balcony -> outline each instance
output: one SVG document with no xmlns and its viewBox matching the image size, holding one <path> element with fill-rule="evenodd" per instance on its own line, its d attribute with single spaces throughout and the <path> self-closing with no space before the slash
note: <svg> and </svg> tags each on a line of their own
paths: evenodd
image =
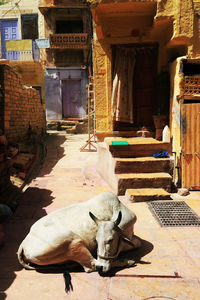
<svg viewBox="0 0 200 300">
<path fill-rule="evenodd" d="M 85 49 L 89 46 L 87 46 L 87 42 L 88 34 L 86 33 L 72 33 L 70 34 L 51 34 L 50 37 L 50 48 L 53 49 Z"/>
<path fill-rule="evenodd" d="M 39 9 L 43 15 L 44 14 L 45 14 L 48 9 L 51 8 L 86 8 L 87 6 L 87 4 L 82 2 L 82 0 L 39 0 L 39 6 L 38 4 Z"/>
<path fill-rule="evenodd" d="M 20 61 L 39 61 L 39 50 L 36 45 L 35 41 L 29 40 L 8 40 L 10 41 L 6 41 L 6 47 L 4 48 L 2 48 L 2 58 L 7 59 L 13 61 L 13 60 Z"/>
</svg>

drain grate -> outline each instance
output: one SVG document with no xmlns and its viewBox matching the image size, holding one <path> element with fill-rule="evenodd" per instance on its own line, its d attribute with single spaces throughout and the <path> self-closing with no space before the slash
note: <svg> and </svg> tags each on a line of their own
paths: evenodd
<svg viewBox="0 0 200 300">
<path fill-rule="evenodd" d="M 167 200 L 169 201 L 156 201 L 148 202 L 148 206 L 151 211 L 156 218 L 158 220 L 162 227 L 171 227 L 171 226 L 175 227 L 182 226 L 180 227 L 187 226 L 200 226 L 200 219 L 198 215 L 183 201 L 171 201 Z"/>
</svg>

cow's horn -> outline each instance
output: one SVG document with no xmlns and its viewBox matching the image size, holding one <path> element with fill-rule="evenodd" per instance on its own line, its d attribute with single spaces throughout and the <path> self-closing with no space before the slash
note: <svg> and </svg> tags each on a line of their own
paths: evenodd
<svg viewBox="0 0 200 300">
<path fill-rule="evenodd" d="M 91 213 L 93 212 L 89 212 L 89 214 L 92 220 L 97 224 L 99 221 L 99 219 L 93 214 Z"/>
<path fill-rule="evenodd" d="M 116 227 L 117 226 L 120 224 L 122 218 L 122 214 L 121 211 L 119 211 L 118 216 L 115 222 L 114 221 Z"/>
</svg>

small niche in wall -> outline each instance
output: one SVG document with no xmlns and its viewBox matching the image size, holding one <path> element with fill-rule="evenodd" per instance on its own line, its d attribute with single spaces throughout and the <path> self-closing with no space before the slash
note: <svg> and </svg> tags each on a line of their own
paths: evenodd
<svg viewBox="0 0 200 300">
<path fill-rule="evenodd" d="M 56 34 L 74 33 L 83 33 L 83 24 L 82 20 L 57 20 L 56 23 Z"/>
<path fill-rule="evenodd" d="M 39 91 L 40 99 L 41 105 L 42 103 L 42 93 L 41 86 L 32 86 L 32 88 L 37 89 L 35 90 Z"/>
<path fill-rule="evenodd" d="M 182 103 L 187 104 L 193 104 L 191 103 L 196 104 L 200 104 L 200 100 L 192 99 L 193 100 L 189 99 L 184 99 L 184 102 Z"/>
<path fill-rule="evenodd" d="M 188 60 L 184 61 L 183 59 L 182 63 L 183 63 L 182 67 L 182 71 L 184 74 L 184 76 L 200 76 L 200 63 L 193 63 L 186 61 Z"/>
</svg>

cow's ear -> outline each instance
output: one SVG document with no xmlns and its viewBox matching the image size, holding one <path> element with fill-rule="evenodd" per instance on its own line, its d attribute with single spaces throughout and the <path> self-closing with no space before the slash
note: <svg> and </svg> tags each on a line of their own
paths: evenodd
<svg viewBox="0 0 200 300">
<path fill-rule="evenodd" d="M 92 220 L 97 224 L 99 221 L 97 217 L 90 212 L 89 213 L 89 214 Z"/>
<path fill-rule="evenodd" d="M 117 227 L 120 223 L 122 218 L 122 214 L 121 211 L 119 211 L 118 216 L 115 222 L 114 222 Z"/>
</svg>

